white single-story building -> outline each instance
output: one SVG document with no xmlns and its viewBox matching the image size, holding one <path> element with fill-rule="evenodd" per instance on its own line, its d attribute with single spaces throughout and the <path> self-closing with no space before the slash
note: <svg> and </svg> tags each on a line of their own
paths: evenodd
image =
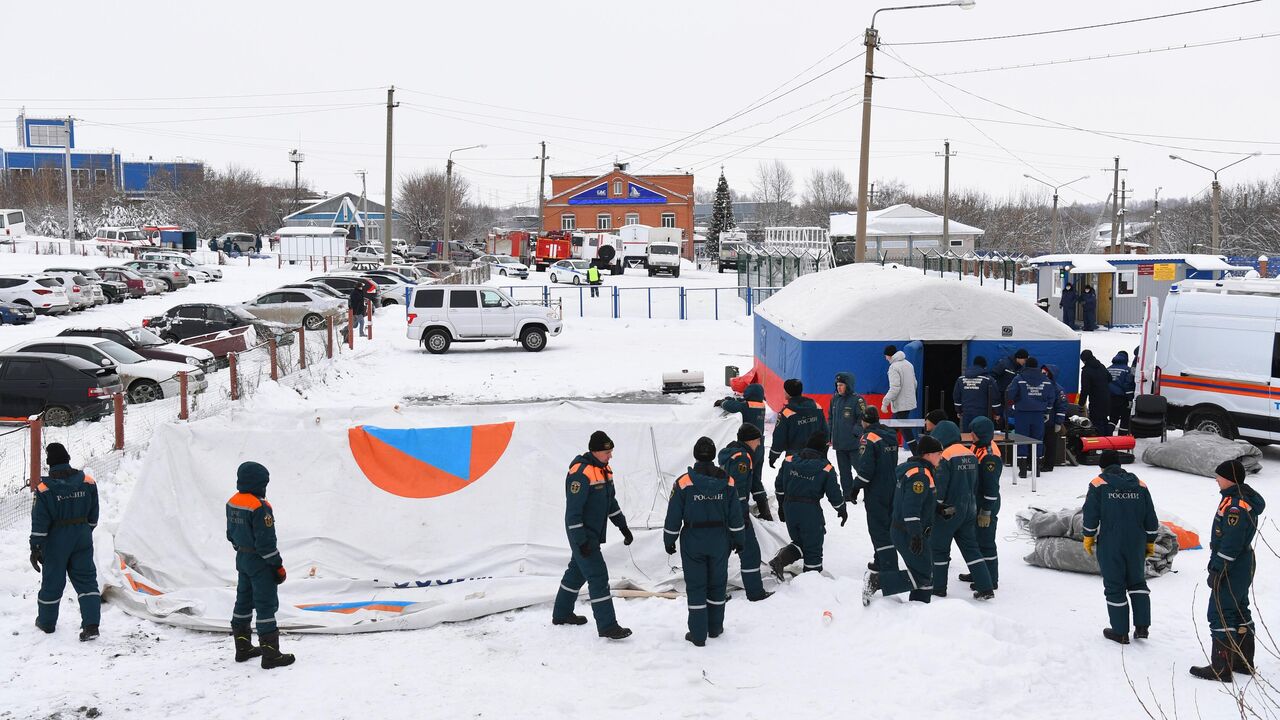
<svg viewBox="0 0 1280 720">
<path fill-rule="evenodd" d="M 898 204 L 879 210 L 869 211 L 867 215 L 867 255 L 869 259 L 883 256 L 890 261 L 918 257 L 918 251 L 930 250 L 936 253 L 945 253 L 948 249 L 958 255 L 974 252 L 978 240 L 985 232 L 981 229 L 950 219 L 948 225 L 948 246 L 943 246 L 943 216 L 905 204 Z M 852 243 L 856 241 L 857 212 L 830 214 L 830 236 L 839 263 L 847 255 L 851 262 L 852 252 L 842 252 L 841 243 Z"/>
</svg>

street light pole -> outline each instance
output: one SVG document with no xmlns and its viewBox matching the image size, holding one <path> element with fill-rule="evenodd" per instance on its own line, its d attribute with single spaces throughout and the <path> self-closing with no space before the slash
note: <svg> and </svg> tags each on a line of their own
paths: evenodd
<svg viewBox="0 0 1280 720">
<path fill-rule="evenodd" d="M 871 22 L 864 35 L 865 62 L 860 153 L 859 166 L 856 234 L 855 253 L 855 262 L 864 262 L 866 255 L 866 231 L 868 204 L 869 158 L 873 81 L 874 77 L 874 55 L 878 42 L 878 33 L 875 27 L 876 16 L 880 12 L 952 6 L 971 10 L 976 4 L 976 0 L 952 0 L 948 2 L 881 8 L 873 12 Z"/>
<path fill-rule="evenodd" d="M 1050 254 L 1053 254 L 1061 243 L 1061 235 L 1058 217 L 1059 189 L 1088 178 L 1088 175 L 1081 177 L 1060 185 L 1054 185 L 1034 176 L 1025 173 L 1023 177 L 1038 182 L 1052 189 L 1053 190 L 1051 220 L 1051 241 Z"/>
<path fill-rule="evenodd" d="M 446 170 L 446 182 L 444 204 L 444 225 L 442 237 L 444 245 L 441 252 L 447 252 L 451 236 L 452 206 L 452 172 L 453 166 L 452 153 L 475 149 L 481 149 L 487 146 L 482 144 L 465 147 L 450 151 L 447 157 Z"/>
<path fill-rule="evenodd" d="M 1210 246 L 1213 254 L 1219 254 L 1220 250 L 1220 185 L 1218 179 L 1218 174 L 1223 171 L 1252 157 L 1260 156 L 1261 152 L 1254 152 L 1238 159 L 1216 170 L 1210 168 L 1177 155 L 1169 155 L 1170 159 L 1179 160 L 1208 171 L 1214 175 L 1211 186 L 1211 239 Z"/>
</svg>

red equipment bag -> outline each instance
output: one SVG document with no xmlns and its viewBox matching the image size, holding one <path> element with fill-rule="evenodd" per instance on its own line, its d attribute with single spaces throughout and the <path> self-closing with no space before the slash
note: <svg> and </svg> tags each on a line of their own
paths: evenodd
<svg viewBox="0 0 1280 720">
<path fill-rule="evenodd" d="M 1108 450 L 1125 451 L 1134 449 L 1136 444 L 1134 436 L 1093 436 L 1091 437 L 1083 437 L 1079 439 L 1084 452 L 1098 452 Z"/>
</svg>

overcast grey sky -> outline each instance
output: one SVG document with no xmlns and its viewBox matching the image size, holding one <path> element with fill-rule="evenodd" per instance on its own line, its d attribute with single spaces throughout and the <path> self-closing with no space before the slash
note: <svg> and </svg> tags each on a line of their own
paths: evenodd
<svg viewBox="0 0 1280 720">
<path fill-rule="evenodd" d="M 78 146 L 116 149 L 127 156 L 198 158 L 218 168 L 233 162 L 281 179 L 293 176 L 286 152 L 299 144 L 307 156 L 302 175 L 316 188 L 360 191 L 356 170 L 368 169 L 370 194 L 382 193 L 385 86 L 397 85 L 396 174 L 442 166 L 449 149 L 484 143 L 488 148 L 455 154 L 456 170 L 471 179 L 479 200 L 508 205 L 537 198 L 537 141 L 548 140 L 548 173 L 604 170 L 616 156 L 648 170 L 694 169 L 699 186 L 713 187 L 721 161 L 734 189 L 750 191 L 750 177 L 760 159 L 783 159 L 802 181 L 813 167 L 840 167 L 856 182 L 863 31 L 880 2 L 653 0 L 647 3 L 519 2 L 415 3 L 364 2 L 71 2 L 50 6 L 26 2 L 5 7 L 3 113 L 78 116 Z M 979 0 L 972 11 L 949 7 L 880 14 L 877 24 L 884 46 L 877 56 L 871 178 L 896 178 L 920 190 L 941 187 L 943 138 L 953 141 L 952 184 L 1002 195 L 1030 187 L 1024 172 L 1059 182 L 1092 175 L 1061 194 L 1064 202 L 1102 200 L 1109 194 L 1111 157 L 1120 154 L 1134 199 L 1203 193 L 1210 174 L 1167 158 L 1171 152 L 1217 168 L 1248 152 L 1268 152 L 1222 174 L 1224 184 L 1280 172 L 1280 93 L 1276 89 L 1280 36 L 1088 62 L 917 79 L 914 69 L 931 74 L 1061 60 L 1280 33 L 1280 5 L 1274 0 L 1170 19 L 1021 39 L 894 47 L 894 43 L 989 36 L 1108 22 L 1224 4 L 1232 0 L 1071 0 Z M 842 63 L 841 68 L 684 144 L 674 142 L 731 116 L 785 84 L 783 91 Z M 1061 128 L 1061 124 L 1107 133 L 1142 133 L 1122 138 Z"/>
</svg>

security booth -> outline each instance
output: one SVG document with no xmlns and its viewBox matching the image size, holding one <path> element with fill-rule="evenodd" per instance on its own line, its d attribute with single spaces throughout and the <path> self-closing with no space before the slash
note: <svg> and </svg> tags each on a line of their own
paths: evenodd
<svg viewBox="0 0 1280 720">
<path fill-rule="evenodd" d="M 1049 314 L 1062 321 L 1061 297 L 1066 283 L 1072 283 L 1077 293 L 1092 285 L 1097 296 L 1097 323 L 1106 326 L 1134 326 L 1142 324 L 1144 303 L 1147 297 L 1155 297 L 1163 303 L 1171 286 L 1180 281 L 1190 279 L 1218 280 L 1225 276 L 1247 272 L 1253 267 L 1234 265 L 1222 256 L 1198 254 L 1058 254 L 1033 258 L 1028 262 L 1037 272 L 1037 297 L 1048 299 Z M 1077 312 L 1077 323 L 1082 317 Z"/>
<path fill-rule="evenodd" d="M 833 392 L 836 372 L 851 372 L 855 377 L 855 391 L 877 405 L 889 387 L 884 346 L 894 344 L 914 366 L 918 389 L 918 406 L 913 418 L 938 408 L 953 414 L 952 386 L 977 355 L 987 358 L 989 368 L 1023 347 L 1041 362 L 1058 368 L 1058 382 L 1070 397 L 1078 391 L 1080 341 L 1078 335 L 1038 308 L 1031 299 L 958 278 L 927 276 L 916 269 L 862 263 L 798 277 L 757 307 L 754 317 L 754 378 L 765 386 L 767 403 L 776 411 L 786 404 L 783 382 L 790 377 L 802 380 L 807 394 L 826 408 Z"/>
</svg>

